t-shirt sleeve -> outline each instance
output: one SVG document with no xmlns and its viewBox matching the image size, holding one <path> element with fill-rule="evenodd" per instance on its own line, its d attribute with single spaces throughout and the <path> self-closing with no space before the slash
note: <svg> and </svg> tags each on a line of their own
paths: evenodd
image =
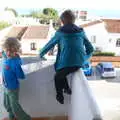
<svg viewBox="0 0 120 120">
<path fill-rule="evenodd" d="M 20 59 L 16 59 L 14 62 L 13 67 L 14 72 L 17 78 L 20 79 L 25 79 L 25 75 L 21 66 L 21 64 Z"/>
</svg>

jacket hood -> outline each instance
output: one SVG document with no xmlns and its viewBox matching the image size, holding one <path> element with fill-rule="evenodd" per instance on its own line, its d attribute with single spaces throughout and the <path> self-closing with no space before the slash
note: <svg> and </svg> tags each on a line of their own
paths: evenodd
<svg viewBox="0 0 120 120">
<path fill-rule="evenodd" d="M 65 25 L 59 28 L 58 32 L 69 33 L 78 33 L 83 31 L 83 28 L 79 27 L 74 24 L 69 24 Z"/>
</svg>

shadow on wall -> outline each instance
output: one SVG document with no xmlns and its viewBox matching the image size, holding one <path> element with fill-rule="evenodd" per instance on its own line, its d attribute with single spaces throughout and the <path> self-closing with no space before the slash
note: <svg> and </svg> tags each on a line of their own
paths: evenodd
<svg viewBox="0 0 120 120">
<path fill-rule="evenodd" d="M 67 115 L 69 107 L 68 109 L 68 107 L 70 100 L 70 96 L 65 95 L 65 105 L 62 105 L 57 102 L 55 96 L 56 96 L 54 84 L 54 68 L 52 64 L 51 66 L 40 69 L 39 71 L 33 72 L 27 75 L 27 79 L 25 81 L 21 81 L 20 99 L 21 103 L 24 107 L 27 112 L 34 117 L 38 117 L 55 116 L 63 116 Z"/>
</svg>

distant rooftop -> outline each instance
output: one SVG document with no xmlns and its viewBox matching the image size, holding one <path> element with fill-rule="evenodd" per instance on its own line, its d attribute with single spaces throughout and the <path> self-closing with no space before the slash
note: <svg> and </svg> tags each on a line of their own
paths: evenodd
<svg viewBox="0 0 120 120">
<path fill-rule="evenodd" d="M 49 27 L 50 26 L 29 26 L 26 31 L 24 35 L 23 34 L 23 39 L 46 39 L 48 35 Z"/>
<path fill-rule="evenodd" d="M 27 28 L 28 27 L 22 26 L 16 26 L 12 27 L 12 28 L 8 33 L 6 36 L 7 37 L 15 37 L 19 39 L 21 39 L 22 35 L 23 35 Z"/>
<path fill-rule="evenodd" d="M 105 27 L 105 30 L 106 28 L 107 32 L 112 33 L 120 33 L 120 19 L 102 19 L 98 20 L 90 21 L 88 23 L 84 23 L 80 25 L 81 27 L 86 28 L 84 27 L 89 27 L 100 23 L 104 23 Z"/>
<path fill-rule="evenodd" d="M 24 39 L 46 39 L 48 35 L 49 29 L 49 25 L 33 25 L 29 26 L 13 26 L 11 30 L 10 30 L 6 36 L 7 37 L 15 37 L 19 39 L 23 38 Z"/>
<path fill-rule="evenodd" d="M 96 24 L 102 23 L 102 21 L 100 20 L 94 20 L 96 21 L 92 21 L 79 25 L 84 28 L 84 27 L 88 27 Z"/>
<path fill-rule="evenodd" d="M 120 19 L 103 19 L 103 22 L 104 20 L 106 30 L 110 33 L 120 33 Z"/>
</svg>

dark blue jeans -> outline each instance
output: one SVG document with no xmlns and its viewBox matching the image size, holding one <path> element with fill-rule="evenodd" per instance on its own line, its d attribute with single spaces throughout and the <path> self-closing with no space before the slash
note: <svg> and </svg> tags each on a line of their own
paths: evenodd
<svg viewBox="0 0 120 120">
<path fill-rule="evenodd" d="M 59 94 L 63 94 L 63 90 L 71 89 L 70 88 L 66 77 L 68 76 L 66 75 L 70 75 L 69 74 L 74 72 L 78 70 L 80 67 L 67 67 L 62 69 L 61 69 L 57 71 L 56 70 L 55 79 L 55 83 L 56 93 Z"/>
</svg>

